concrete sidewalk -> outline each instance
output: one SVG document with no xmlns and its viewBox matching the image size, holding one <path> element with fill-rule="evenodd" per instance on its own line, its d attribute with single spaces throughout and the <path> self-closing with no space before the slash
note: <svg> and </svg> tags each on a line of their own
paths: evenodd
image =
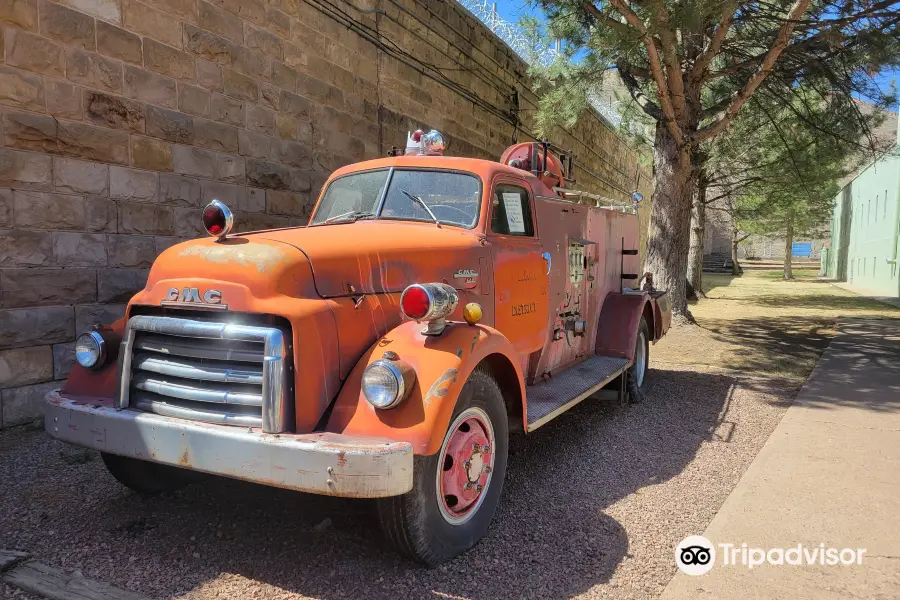
<svg viewBox="0 0 900 600">
<path fill-rule="evenodd" d="M 834 286 L 861 296 L 865 297 L 893 306 L 900 308 L 900 297 L 885 296 L 881 295 L 877 292 L 856 286 L 850 284 L 846 282 L 828 280 Z"/>
<path fill-rule="evenodd" d="M 662 600 L 729 599 L 900 599 L 900 320 L 845 320 L 791 407 L 703 534 L 717 547 L 716 565 L 707 575 L 692 577 L 679 572 L 665 589 Z M 744 566 L 722 566 L 721 542 L 759 548 L 824 547 L 867 549 L 861 566 L 765 565 L 749 570 Z"/>
</svg>

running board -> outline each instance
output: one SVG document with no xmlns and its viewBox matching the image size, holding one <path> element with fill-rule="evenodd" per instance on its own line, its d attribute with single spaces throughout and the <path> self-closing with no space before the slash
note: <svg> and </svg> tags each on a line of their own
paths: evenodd
<svg viewBox="0 0 900 600">
<path fill-rule="evenodd" d="M 527 388 L 526 393 L 527 424 L 526 431 L 531 432 L 568 410 L 618 377 L 631 366 L 631 361 L 625 358 L 602 356 L 595 356 L 546 380 Z"/>
</svg>

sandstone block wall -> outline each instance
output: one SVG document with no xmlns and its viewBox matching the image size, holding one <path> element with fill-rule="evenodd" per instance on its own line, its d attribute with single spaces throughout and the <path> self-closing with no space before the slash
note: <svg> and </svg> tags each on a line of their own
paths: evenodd
<svg viewBox="0 0 900 600">
<path fill-rule="evenodd" d="M 330 0 L 3 0 L 0 4 L 0 428 L 20 424 L 39 416 L 42 395 L 61 384 L 71 367 L 73 341 L 78 333 L 120 316 L 130 295 L 145 284 L 149 266 L 160 252 L 176 242 L 201 235 L 200 208 L 215 197 L 234 209 L 238 231 L 305 224 L 323 180 L 338 166 L 383 155 L 392 145 L 403 146 L 407 130 L 433 126 L 448 135 L 449 154 L 496 158 L 510 142 L 530 139 L 536 99 L 528 88 L 525 66 L 513 52 L 455 3 L 424 0 Z M 579 186 L 622 199 L 637 186 L 649 197 L 649 174 L 636 167 L 636 157 L 601 119 L 589 114 L 570 131 L 555 131 L 553 141 L 577 153 Z"/>
</svg>

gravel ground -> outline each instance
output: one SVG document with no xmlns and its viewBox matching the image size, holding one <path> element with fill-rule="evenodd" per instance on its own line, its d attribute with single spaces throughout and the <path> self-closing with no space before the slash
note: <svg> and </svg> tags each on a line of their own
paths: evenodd
<svg viewBox="0 0 900 600">
<path fill-rule="evenodd" d="M 0 433 L 0 547 L 28 550 L 43 562 L 157 598 L 473 598 L 656 598 L 674 573 L 673 547 L 685 536 L 702 532 L 780 419 L 797 388 L 797 380 L 755 377 L 738 371 L 656 362 L 648 377 L 646 402 L 624 409 L 605 399 L 590 399 L 537 432 L 513 439 L 504 496 L 488 536 L 472 552 L 433 570 L 425 569 L 399 558 L 383 543 L 366 501 L 321 498 L 217 478 L 163 497 L 143 498 L 120 486 L 106 473 L 99 456 L 52 440 L 40 431 L 20 429 Z M 28 598 L 9 587 L 0 585 L 1 598 Z"/>
</svg>

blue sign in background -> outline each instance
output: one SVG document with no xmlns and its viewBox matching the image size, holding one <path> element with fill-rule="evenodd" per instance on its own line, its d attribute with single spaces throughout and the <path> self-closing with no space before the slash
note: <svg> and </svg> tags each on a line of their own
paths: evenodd
<svg viewBox="0 0 900 600">
<path fill-rule="evenodd" d="M 802 257 L 811 257 L 811 242 L 792 242 L 792 255 Z"/>
</svg>

